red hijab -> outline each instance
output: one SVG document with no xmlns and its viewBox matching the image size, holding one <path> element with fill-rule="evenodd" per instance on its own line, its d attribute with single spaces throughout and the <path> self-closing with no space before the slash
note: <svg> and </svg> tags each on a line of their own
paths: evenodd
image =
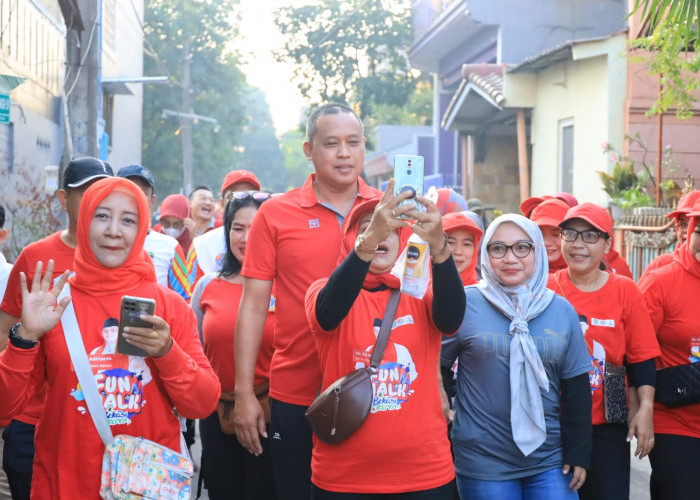
<svg viewBox="0 0 700 500">
<path fill-rule="evenodd" d="M 338 264 L 339 264 L 354 250 L 355 242 L 357 238 L 361 219 L 368 213 L 372 213 L 380 200 L 379 198 L 372 198 L 357 205 L 350 211 L 343 224 L 343 236 Z M 371 290 L 383 285 L 395 290 L 400 287 L 400 279 L 389 272 L 381 274 L 374 274 L 368 271 L 362 288 Z M 398 255 L 400 255 L 402 250 L 405 245 L 409 235 L 413 232 L 408 228 L 402 228 L 397 231 L 399 238 L 399 246 Z"/>
<path fill-rule="evenodd" d="M 686 241 L 680 249 L 676 252 L 674 252 L 673 257 L 674 261 L 679 263 L 684 269 L 697 278 L 700 278 L 700 263 L 690 251 L 690 239 L 695 229 L 696 224 L 700 223 L 700 215 L 690 216 Z M 696 207 L 700 208 L 700 203 L 697 203 L 694 208 Z M 697 213 L 694 209 L 693 213 Z"/>
<path fill-rule="evenodd" d="M 451 231 L 462 229 L 474 235 L 474 252 L 471 261 L 465 270 L 460 273 L 463 285 L 465 286 L 477 283 L 478 279 L 476 268 L 478 260 L 478 255 L 479 243 L 483 235 L 483 231 L 477 226 L 476 222 L 466 215 L 461 212 L 455 212 L 443 215 L 442 220 L 443 230 L 449 235 Z"/>
<path fill-rule="evenodd" d="M 149 228 L 149 204 L 143 192 L 136 184 L 125 178 L 110 177 L 98 181 L 87 189 L 83 195 L 78 216 L 77 235 L 78 244 L 76 249 L 74 261 L 75 275 L 70 278 L 71 286 L 93 296 L 103 296 L 130 291 L 145 282 L 156 282 L 156 277 L 152 262 L 143 249 L 145 238 Z M 95 211 L 101 202 L 112 192 L 121 192 L 130 196 L 138 203 L 139 225 L 136 238 L 125 262 L 119 268 L 108 268 L 99 263 L 92 251 L 89 238 L 90 226 Z"/>
</svg>

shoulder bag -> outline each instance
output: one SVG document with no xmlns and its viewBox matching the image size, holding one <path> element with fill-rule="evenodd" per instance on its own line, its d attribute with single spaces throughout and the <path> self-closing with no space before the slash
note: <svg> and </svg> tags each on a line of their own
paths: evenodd
<svg viewBox="0 0 700 500">
<path fill-rule="evenodd" d="M 373 395 L 371 376 L 376 372 L 388 342 L 390 333 L 401 292 L 395 288 L 391 293 L 372 354 L 369 367 L 357 369 L 335 381 L 324 391 L 318 395 L 306 411 L 305 415 L 312 427 L 314 432 L 321 441 L 330 444 L 337 444 L 345 440 L 357 430 L 365 421 L 370 411 Z"/>
<path fill-rule="evenodd" d="M 61 321 L 68 350 L 92 420 L 105 446 L 102 467 L 100 494 L 103 499 L 128 500 L 142 498 L 161 498 L 171 500 L 189 500 L 193 467 L 184 439 L 180 432 L 181 454 L 148 439 L 126 435 L 113 436 L 104 409 L 95 379 L 91 368 L 80 332 L 72 301 L 63 313 Z M 71 293 L 67 283 L 57 300 Z"/>
<path fill-rule="evenodd" d="M 700 362 L 662 368 L 656 371 L 656 383 L 655 400 L 660 403 L 668 407 L 677 407 L 700 403 Z"/>
</svg>

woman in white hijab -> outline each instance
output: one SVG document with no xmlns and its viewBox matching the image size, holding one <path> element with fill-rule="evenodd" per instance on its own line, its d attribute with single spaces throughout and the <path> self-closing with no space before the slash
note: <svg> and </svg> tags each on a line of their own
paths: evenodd
<svg viewBox="0 0 700 500">
<path fill-rule="evenodd" d="M 509 214 L 497 218 L 486 231 L 481 254 L 483 280 L 466 288 L 467 310 L 458 334 L 443 341 L 442 362 L 447 365 L 459 357 L 456 412 L 452 435 L 459 492 L 462 500 L 553 500 L 578 498 L 577 491 L 584 482 L 591 455 L 591 400 L 588 376 L 590 361 L 576 312 L 566 300 L 546 289 L 548 272 L 547 255 L 539 228 L 525 217 Z"/>
</svg>

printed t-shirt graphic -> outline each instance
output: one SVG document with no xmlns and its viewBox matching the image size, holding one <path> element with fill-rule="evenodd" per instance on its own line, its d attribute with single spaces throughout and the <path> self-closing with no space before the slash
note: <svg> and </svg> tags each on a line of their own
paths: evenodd
<svg viewBox="0 0 700 500">
<path fill-rule="evenodd" d="M 603 379 L 605 371 L 605 361 L 606 355 L 605 350 L 601 344 L 594 340 L 586 339 L 586 333 L 589 327 L 587 316 L 578 315 L 581 327 L 590 357 L 591 359 L 592 367 L 589 373 L 589 378 L 591 389 L 591 393 L 593 394 L 603 386 Z"/>
<path fill-rule="evenodd" d="M 118 331 L 118 321 L 114 318 L 106 318 L 102 328 L 103 343 L 89 351 L 88 358 L 92 370 L 95 377 L 107 418 L 110 425 L 124 424 L 129 425 L 134 416 L 140 414 L 146 403 L 144 396 L 143 387 L 153 380 L 150 370 L 143 357 L 119 354 L 116 350 Z M 80 403 L 77 407 L 78 411 L 84 414 L 87 410 L 84 404 L 85 398 L 79 383 L 70 393 L 73 398 Z"/>
<path fill-rule="evenodd" d="M 411 384 L 418 376 L 415 364 L 409 351 L 405 346 L 393 342 L 389 340 L 381 362 L 375 374 L 371 377 L 373 392 L 373 400 L 371 408 L 371 413 L 382 411 L 400 410 L 402 404 L 406 402 L 414 392 L 411 388 Z M 353 356 L 356 369 L 368 367 L 375 344 L 372 344 L 362 351 L 354 351 Z M 392 330 L 401 325 L 414 323 L 411 314 L 401 318 L 397 318 L 392 325 Z M 374 337 L 378 336 L 381 323 L 381 318 L 375 318 L 373 323 Z"/>
</svg>

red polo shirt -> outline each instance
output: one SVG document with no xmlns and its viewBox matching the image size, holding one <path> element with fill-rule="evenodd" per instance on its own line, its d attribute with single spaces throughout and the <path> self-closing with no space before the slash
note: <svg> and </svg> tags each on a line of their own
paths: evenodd
<svg viewBox="0 0 700 500">
<path fill-rule="evenodd" d="M 262 204 L 253 222 L 248 240 L 242 275 L 251 278 L 270 281 L 275 279 L 276 293 L 276 318 L 274 343 L 275 351 L 271 362 L 270 383 L 270 396 L 280 401 L 292 404 L 307 406 L 312 402 L 321 382 L 321 376 L 317 351 L 305 314 L 304 298 L 309 285 L 318 279 L 328 277 L 336 266 L 340 250 L 342 220 L 344 216 L 321 204 L 318 200 L 313 187 L 315 174 L 311 174 L 303 186 Z M 358 193 L 355 203 L 381 195 L 380 191 L 368 186 L 362 179 L 358 177 Z"/>
</svg>

